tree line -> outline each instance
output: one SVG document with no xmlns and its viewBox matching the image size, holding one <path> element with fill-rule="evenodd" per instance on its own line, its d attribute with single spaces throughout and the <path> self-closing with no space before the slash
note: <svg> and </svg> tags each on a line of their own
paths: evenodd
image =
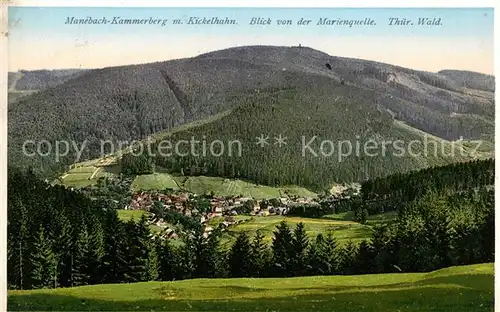
<svg viewBox="0 0 500 312">
<path fill-rule="evenodd" d="M 92 200 L 83 193 L 58 186 L 51 186 L 40 180 L 33 173 L 10 169 L 8 183 L 8 284 L 10 288 L 20 289 L 64 287 L 103 283 L 118 283 L 157 280 L 174 280 L 194 278 L 243 277 L 279 277 L 313 275 L 382 273 L 393 272 L 424 272 L 452 265 L 461 265 L 493 261 L 494 249 L 494 191 L 483 188 L 447 195 L 431 192 L 414 201 L 407 203 L 400 208 L 396 222 L 375 228 L 371 238 L 358 243 L 350 242 L 342 245 L 337 242 L 334 232 L 319 234 L 314 238 L 307 236 L 305 224 L 300 223 L 293 230 L 284 221 L 275 228 L 271 245 L 267 244 L 261 232 L 252 237 L 249 233 L 241 233 L 229 250 L 220 244 L 221 234 L 219 228 L 206 235 L 201 222 L 183 222 L 180 232 L 181 245 L 175 245 L 171 241 L 152 234 L 144 216 L 139 222 L 119 220 L 115 209 L 108 206 L 106 201 Z"/>
<path fill-rule="evenodd" d="M 429 193 L 452 194 L 465 190 L 471 190 L 487 186 L 492 186 L 494 182 L 494 159 L 484 159 L 433 167 L 406 173 L 398 173 L 365 181 L 361 185 L 360 195 L 338 198 L 331 196 L 323 198 L 319 205 L 299 205 L 291 207 L 288 213 L 290 215 L 305 217 L 319 217 L 329 214 L 341 213 L 349 211 L 355 211 L 356 221 L 362 221 L 368 215 L 377 214 L 392 211 L 396 211 L 407 203 L 416 200 Z"/>
<path fill-rule="evenodd" d="M 486 185 L 494 185 L 494 159 L 486 159 L 484 160 L 475 160 L 467 162 L 462 162 L 419 170 L 406 173 L 398 173 L 383 177 L 375 178 L 362 183 L 361 193 L 363 200 L 397 198 L 401 198 L 406 201 L 415 199 L 430 191 L 453 193 L 459 190 L 469 189 Z"/>
</svg>

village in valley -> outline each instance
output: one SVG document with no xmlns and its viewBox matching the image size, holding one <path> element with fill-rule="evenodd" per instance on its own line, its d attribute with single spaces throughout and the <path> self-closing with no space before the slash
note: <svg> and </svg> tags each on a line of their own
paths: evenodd
<svg viewBox="0 0 500 312">
<path fill-rule="evenodd" d="M 291 207 L 295 205 L 320 205 L 316 198 L 294 197 L 286 197 L 256 200 L 250 197 L 236 196 L 216 196 L 212 194 L 204 195 L 200 195 L 187 192 L 183 192 L 167 190 L 163 192 L 149 190 L 138 192 L 133 194 L 129 205 L 123 208 L 126 210 L 139 210 L 149 212 L 149 222 L 162 230 L 167 237 L 175 239 L 177 235 L 169 222 L 163 218 L 165 211 L 175 212 L 184 216 L 189 217 L 196 215 L 200 216 L 200 221 L 204 226 L 206 235 L 213 230 L 213 227 L 208 225 L 209 221 L 216 218 L 223 220 L 218 225 L 223 231 L 231 226 L 244 222 L 245 219 L 233 217 L 243 215 L 259 217 L 266 217 L 272 215 L 286 215 Z"/>
</svg>

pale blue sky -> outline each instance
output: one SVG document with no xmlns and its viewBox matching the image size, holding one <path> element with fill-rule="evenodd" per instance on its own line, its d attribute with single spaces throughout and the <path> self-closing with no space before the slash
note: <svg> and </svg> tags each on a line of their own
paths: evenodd
<svg viewBox="0 0 500 312">
<path fill-rule="evenodd" d="M 91 68 L 157 61 L 183 57 L 191 57 L 203 52 L 235 46 L 256 44 L 293 45 L 300 43 L 334 55 L 376 60 L 414 68 L 434 71 L 446 68 L 466 69 L 489 73 L 493 73 L 493 9 L 448 9 L 382 9 L 288 8 L 145 8 L 9 7 L 9 69 L 60 68 L 76 67 Z M 226 16 L 239 22 L 237 26 L 219 25 L 170 25 L 165 26 L 149 25 L 64 25 L 67 17 L 84 18 L 88 16 L 97 18 L 105 16 L 110 20 L 115 16 L 131 18 L 185 19 L 190 16 L 209 17 L 216 16 L 221 17 Z M 352 27 L 342 26 L 316 26 L 318 19 L 323 17 L 349 19 L 372 18 L 377 26 Z M 408 18 L 416 22 L 420 17 L 441 18 L 442 26 L 388 26 L 389 17 Z M 294 20 L 293 26 L 250 26 L 249 21 L 253 17 Z M 310 26 L 299 26 L 294 23 L 302 17 L 312 20 Z"/>
</svg>

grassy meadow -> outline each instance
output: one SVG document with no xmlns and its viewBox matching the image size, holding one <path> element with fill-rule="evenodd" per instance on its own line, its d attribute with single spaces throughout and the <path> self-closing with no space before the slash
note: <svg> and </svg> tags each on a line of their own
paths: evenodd
<svg viewBox="0 0 500 312">
<path fill-rule="evenodd" d="M 8 311 L 34 311 L 53 310 L 76 311 L 268 311 L 339 311 L 343 312 L 374 311 L 394 312 L 399 311 L 472 312 L 493 311 L 494 287 L 494 267 L 492 263 L 484 264 L 452 267 L 428 273 L 386 274 L 347 276 L 322 276 L 289 278 L 199 279 L 169 282 L 150 282 L 130 284 L 110 284 L 48 290 L 8 291 Z"/>
<path fill-rule="evenodd" d="M 292 230 L 296 227 L 297 223 L 303 222 L 310 240 L 313 240 L 320 233 L 325 234 L 331 230 L 337 239 L 339 244 L 344 244 L 350 241 L 357 243 L 362 240 L 371 238 L 372 227 L 367 225 L 363 225 L 353 221 L 343 221 L 324 218 L 312 218 L 292 217 L 277 215 L 269 216 L 237 216 L 246 221 L 236 225 L 230 226 L 227 231 L 223 233 L 222 242 L 223 246 L 230 246 L 236 239 L 239 233 L 246 232 L 253 237 L 258 229 L 264 236 L 264 241 L 270 244 L 276 227 L 281 221 L 285 220 Z M 223 218 L 217 218 L 209 222 L 211 226 L 223 221 Z"/>
<path fill-rule="evenodd" d="M 259 185 L 242 180 L 203 176 L 191 176 L 191 177 L 171 175 L 161 168 L 157 168 L 155 173 L 135 176 L 130 188 L 133 192 L 153 190 L 161 191 L 167 189 L 182 190 L 198 194 L 207 194 L 212 193 L 217 196 L 239 196 L 250 197 L 258 200 L 265 199 L 294 196 L 314 198 L 318 195 L 306 188 L 295 186 L 279 187 L 272 187 L 263 185 Z M 119 165 L 113 163 L 109 165 L 104 164 L 104 159 L 100 159 L 77 164 L 77 167 L 70 170 L 61 176 L 56 183 L 61 183 L 69 187 L 74 187 L 79 188 L 97 184 L 97 180 L 102 177 L 112 177 L 117 175 L 120 171 Z"/>
<path fill-rule="evenodd" d="M 294 217 L 278 215 L 262 216 L 253 216 L 245 215 L 231 216 L 236 221 L 243 220 L 244 222 L 235 225 L 231 225 L 222 235 L 221 240 L 222 245 L 226 247 L 230 247 L 241 232 L 246 232 L 253 237 L 258 229 L 263 233 L 265 242 L 271 245 L 273 234 L 277 226 L 281 221 L 285 220 L 293 231 L 298 222 L 303 222 L 310 240 L 313 240 L 320 233 L 325 234 L 332 231 L 339 244 L 342 245 L 350 241 L 357 243 L 371 238 L 372 230 L 373 226 L 392 222 L 396 216 L 394 212 L 369 216 L 367 224 L 363 225 L 353 221 L 353 212 L 347 212 L 338 214 L 328 215 L 322 218 L 312 218 Z M 132 219 L 138 221 L 145 212 L 140 210 L 118 210 L 118 215 L 121 220 L 128 221 Z M 224 221 L 224 217 L 216 217 L 207 221 L 207 226 L 216 227 Z M 153 232 L 158 232 L 162 229 L 155 225 L 151 225 L 150 228 Z"/>
</svg>

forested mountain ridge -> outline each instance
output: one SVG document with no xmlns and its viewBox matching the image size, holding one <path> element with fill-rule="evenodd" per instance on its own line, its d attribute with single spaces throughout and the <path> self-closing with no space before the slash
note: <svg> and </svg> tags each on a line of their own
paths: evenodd
<svg viewBox="0 0 500 312">
<path fill-rule="evenodd" d="M 239 138 L 250 143 L 264 130 L 271 135 L 282 133 L 295 140 L 305 135 L 315 135 L 332 140 L 353 139 L 360 135 L 364 141 L 371 139 L 422 139 L 423 133 L 414 130 L 421 130 L 445 140 L 476 139 L 493 136 L 494 124 L 494 100 L 490 82 L 482 74 L 468 75 L 468 79 L 476 83 L 467 83 L 465 88 L 453 74 L 422 72 L 376 62 L 330 56 L 322 52 L 306 47 L 247 46 L 228 49 L 205 54 L 193 58 L 146 64 L 105 68 L 87 71 L 75 78 L 23 98 L 9 109 L 9 160 L 12 165 L 22 166 L 31 165 L 42 172 L 51 173 L 75 161 L 72 152 L 59 164 L 50 157 L 26 157 L 22 155 L 22 143 L 26 140 L 71 140 L 88 143 L 82 157 L 86 159 L 100 156 L 100 140 L 130 140 L 141 139 L 158 132 L 170 130 L 185 123 L 203 119 L 232 109 L 231 114 L 201 127 L 178 134 L 177 138 L 187 135 L 207 133 L 224 139 Z M 314 160 L 299 166 L 300 152 L 289 146 L 289 152 L 268 151 L 252 151 L 238 163 L 233 164 L 234 175 L 252 178 L 258 182 L 276 184 L 292 182 L 301 185 L 318 187 L 334 181 L 348 181 L 467 159 L 466 156 L 403 158 L 389 157 L 363 161 L 353 158 L 327 169 L 324 161 Z M 262 168 L 258 171 L 274 171 L 269 178 L 247 169 L 256 167 L 245 159 L 253 159 Z M 293 172 L 293 177 L 282 181 L 274 179 L 284 170 Z M 185 165 L 193 162 L 187 158 L 180 161 Z M 332 171 L 341 171 L 332 177 Z M 230 175 L 225 168 L 223 175 Z M 202 160 L 194 160 L 197 166 Z"/>
<path fill-rule="evenodd" d="M 481 74 L 474 72 L 470 71 L 450 70 L 442 70 L 437 73 L 447 77 L 448 78 L 453 80 L 460 84 L 463 87 L 479 90 L 494 92 L 495 87 L 495 83 L 494 76 Z"/>
<path fill-rule="evenodd" d="M 38 91 L 53 87 L 72 79 L 76 78 L 88 70 L 89 69 L 64 69 L 60 70 L 20 70 L 16 72 L 8 72 L 8 103 L 10 104 L 15 102 L 20 98 Z"/>
<path fill-rule="evenodd" d="M 42 90 L 52 87 L 79 76 L 89 70 L 87 69 L 64 69 L 60 70 L 21 70 L 17 72 L 8 72 L 8 82 L 9 88 L 19 91 Z"/>
</svg>

